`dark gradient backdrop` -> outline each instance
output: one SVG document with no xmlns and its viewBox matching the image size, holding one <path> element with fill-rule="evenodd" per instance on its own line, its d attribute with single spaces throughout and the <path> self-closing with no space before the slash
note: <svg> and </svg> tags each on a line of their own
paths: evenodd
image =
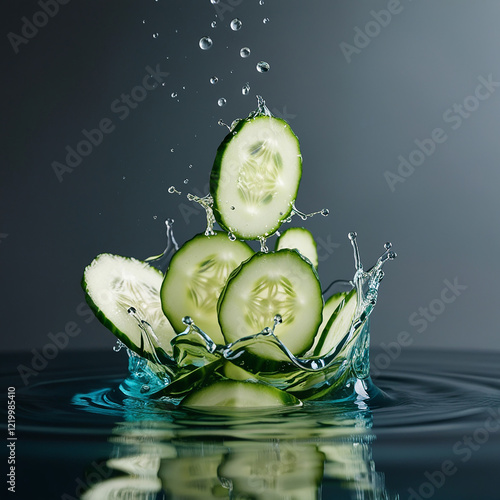
<svg viewBox="0 0 500 500">
<path fill-rule="evenodd" d="M 297 205 L 306 212 L 330 207 L 330 217 L 316 217 L 306 224 L 320 240 L 320 275 L 325 283 L 336 277 L 350 278 L 354 267 L 347 232 L 356 229 L 366 268 L 374 262 L 390 239 L 400 257 L 389 265 L 372 325 L 372 343 L 394 342 L 404 330 L 418 346 L 499 349 L 497 306 L 500 237 L 498 232 L 500 131 L 499 2 L 495 0 L 386 1 L 276 0 L 221 0 L 217 8 L 209 0 L 67 1 L 54 16 L 45 20 L 36 1 L 5 2 L 0 22 L 2 37 L 2 165 L 0 191 L 0 261 L 3 350 L 28 350 L 46 345 L 48 338 L 74 321 L 82 331 L 70 340 L 67 350 L 114 345 L 114 337 L 99 324 L 76 311 L 83 299 L 80 281 L 83 269 L 99 252 L 111 252 L 143 258 L 161 251 L 164 244 L 163 219 L 173 216 L 179 243 L 204 228 L 204 216 L 183 217 L 180 206 L 186 208 L 185 193 L 204 191 L 215 152 L 226 131 L 216 123 L 247 115 L 256 105 L 255 94 L 263 95 L 270 109 L 288 119 L 301 141 L 305 167 Z M 82 129 L 94 129 L 104 118 L 112 130 L 77 167 L 57 178 L 51 163 L 65 161 L 67 145 L 74 148 L 83 138 Z M 132 90 L 156 66 L 170 75 L 126 116 L 112 103 Z M 24 23 L 34 19 L 41 27 L 21 39 Z M 215 41 L 211 50 L 201 51 L 197 42 L 205 34 Z M 259 60 L 268 61 L 272 70 L 262 75 L 254 68 Z M 240 32 L 231 31 L 228 23 L 237 16 L 244 23 Z M 251 56 L 242 60 L 238 51 L 248 45 Z M 183 197 L 166 192 L 172 184 L 182 191 Z M 418 164 L 399 167 L 399 156 Z M 248 97 L 240 92 L 246 81 L 252 86 Z M 225 108 L 216 105 L 220 96 L 228 99 Z M 418 142 L 427 153 L 414 153 Z M 215 86 L 208 82 L 213 75 L 220 79 Z"/>
</svg>

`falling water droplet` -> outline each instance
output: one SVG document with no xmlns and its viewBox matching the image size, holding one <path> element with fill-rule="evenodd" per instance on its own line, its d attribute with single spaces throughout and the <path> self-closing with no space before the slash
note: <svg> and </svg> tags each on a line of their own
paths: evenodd
<svg viewBox="0 0 500 500">
<path fill-rule="evenodd" d="M 321 215 L 326 216 L 328 216 L 330 212 L 329 209 L 326 208 L 321 210 Z"/>
<path fill-rule="evenodd" d="M 214 4 L 218 4 L 220 0 L 211 0 L 211 3 Z"/>
<path fill-rule="evenodd" d="M 248 82 L 242 87 L 242 94 L 244 95 L 248 95 L 250 91 L 250 86 Z"/>
<path fill-rule="evenodd" d="M 265 1 L 264 3 L 264 0 L 259 0 L 259 5 L 262 5 L 260 6 L 264 5 Z"/>
<path fill-rule="evenodd" d="M 267 18 L 264 18 L 262 22 L 265 24 L 269 23 L 270 21 L 270 19 L 266 17 Z"/>
<path fill-rule="evenodd" d="M 207 50 L 211 48 L 213 44 L 213 42 L 211 38 L 207 36 L 203 36 L 199 41 L 199 45 L 202 50 Z"/>
<path fill-rule="evenodd" d="M 281 324 L 283 320 L 282 321 L 282 316 L 280 314 L 276 314 L 274 317 L 274 321 L 276 325 L 279 324 Z"/>
<path fill-rule="evenodd" d="M 136 314 L 137 311 L 136 310 L 134 307 L 129 307 L 127 311 L 129 315 L 130 314 Z"/>
<path fill-rule="evenodd" d="M 211 27 L 214 28 L 216 27 L 217 23 L 218 22 L 214 21 L 211 23 Z"/>
<path fill-rule="evenodd" d="M 247 58 L 250 54 L 251 52 L 249 48 L 248 47 L 244 47 L 240 49 L 240 56 L 243 58 Z"/>
<path fill-rule="evenodd" d="M 236 18 L 231 21 L 230 26 L 233 31 L 237 31 L 241 29 L 242 25 L 242 23 L 240 19 Z"/>
<path fill-rule="evenodd" d="M 172 98 L 176 98 L 177 97 L 177 93 L 176 92 L 172 92 L 171 95 Z"/>
<path fill-rule="evenodd" d="M 189 180 L 190 179 L 185 178 L 187 179 L 184 179 L 183 183 L 186 184 L 188 184 Z"/>
<path fill-rule="evenodd" d="M 235 210 L 235 207 L 233 206 L 230 207 L 231 210 Z"/>
<path fill-rule="evenodd" d="M 192 164 L 191 164 L 187 167 L 191 169 L 193 166 Z"/>
<path fill-rule="evenodd" d="M 215 84 L 218 82 L 218 77 L 216 76 L 214 76 L 210 78 L 210 83 L 214 85 Z"/>
<path fill-rule="evenodd" d="M 390 250 L 388 249 L 392 248 L 392 244 L 391 242 L 387 242 L 384 244 L 384 248 L 387 250 Z"/>
<path fill-rule="evenodd" d="M 155 221 L 157 219 L 157 215 L 154 215 L 153 218 Z"/>
<path fill-rule="evenodd" d="M 257 71 L 261 72 L 259 73 L 264 73 L 269 71 L 270 67 L 270 65 L 266 62 L 264 61 L 260 61 L 256 66 Z"/>
<path fill-rule="evenodd" d="M 144 20 L 142 20 L 142 24 L 145 24 L 147 22 Z"/>
<path fill-rule="evenodd" d="M 218 101 L 218 105 L 221 107 L 226 105 L 226 101 L 227 102 L 225 98 L 220 98 Z"/>
<path fill-rule="evenodd" d="M 172 154 L 174 152 L 174 148 L 171 148 L 170 151 Z"/>
<path fill-rule="evenodd" d="M 158 39 L 159 33 L 154 33 L 153 32 L 152 37 L 156 39 L 157 37 Z"/>
</svg>

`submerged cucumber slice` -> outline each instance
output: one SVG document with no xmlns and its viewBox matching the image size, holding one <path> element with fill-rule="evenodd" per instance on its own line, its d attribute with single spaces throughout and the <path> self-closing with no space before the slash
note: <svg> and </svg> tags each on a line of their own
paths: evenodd
<svg viewBox="0 0 500 500">
<path fill-rule="evenodd" d="M 134 259 L 111 254 L 99 254 L 85 270 L 82 282 L 82 286 L 86 294 L 86 299 L 99 320 L 117 336 L 127 347 L 141 355 L 147 356 L 149 352 L 149 345 L 143 344 L 144 350 L 141 349 L 142 335 L 136 320 L 127 312 L 130 307 L 134 307 L 139 317 L 149 323 L 160 341 L 160 345 L 166 352 L 171 353 L 170 340 L 176 335 L 167 318 L 163 314 L 159 295 L 163 277 L 162 273 L 144 262 Z"/>
<path fill-rule="evenodd" d="M 218 148 L 211 175 L 210 191 L 214 201 L 214 215 L 221 226 L 242 239 L 257 239 L 274 233 L 291 212 L 297 193 L 302 171 L 302 159 L 298 139 L 285 121 L 274 117 L 261 115 L 240 121 L 233 131 L 229 133 Z"/>
<path fill-rule="evenodd" d="M 194 408 L 209 407 L 244 408 L 271 407 L 276 406 L 297 405 L 301 405 L 301 401 L 294 396 L 271 386 L 259 383 L 238 381 L 222 380 L 192 393 L 181 402 L 183 406 Z"/>
<path fill-rule="evenodd" d="M 283 322 L 276 329 L 276 335 L 291 352 L 296 355 L 305 352 L 311 345 L 322 318 L 323 301 L 318 277 L 312 265 L 295 250 L 285 249 L 276 252 L 255 254 L 252 258 L 242 264 L 232 273 L 219 299 L 218 305 L 219 321 L 226 342 L 234 342 L 238 339 L 258 333 L 266 327 L 273 327 L 275 315 L 280 314 Z"/>
<path fill-rule="evenodd" d="M 348 332 L 355 318 L 357 300 L 356 289 L 352 289 L 340 303 L 328 321 L 318 340 L 314 353 L 315 356 L 323 356 L 329 353 L 335 347 L 336 347 L 343 338 Z"/>
<path fill-rule="evenodd" d="M 298 227 L 288 229 L 282 233 L 276 242 L 275 250 L 279 250 L 285 248 L 296 249 L 314 265 L 317 270 L 318 266 L 318 262 L 317 245 L 310 231 L 304 228 Z"/>
<path fill-rule="evenodd" d="M 251 257 L 254 252 L 247 244 L 240 241 L 231 241 L 226 233 L 218 233 L 212 236 L 197 235 L 182 246 L 172 258 L 161 288 L 161 302 L 163 310 L 177 332 L 182 332 L 186 328 L 182 321 L 183 317 L 190 316 L 198 326 L 217 343 L 225 343 L 217 319 L 217 301 L 229 275 L 241 262 Z"/>
</svg>

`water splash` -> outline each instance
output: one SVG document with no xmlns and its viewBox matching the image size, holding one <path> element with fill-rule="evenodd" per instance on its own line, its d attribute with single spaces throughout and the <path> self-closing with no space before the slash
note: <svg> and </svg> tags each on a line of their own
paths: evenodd
<svg viewBox="0 0 500 500">
<path fill-rule="evenodd" d="M 203 197 L 199 197 L 190 193 L 187 195 L 188 201 L 192 201 L 197 203 L 203 207 L 206 213 L 207 227 L 206 225 L 205 236 L 211 236 L 215 234 L 213 228 L 215 224 L 215 217 L 213 211 L 213 197 L 209 194 Z"/>
<path fill-rule="evenodd" d="M 304 221 L 316 215 L 320 214 L 325 217 L 329 215 L 330 211 L 326 208 L 324 208 L 318 211 L 310 213 L 305 213 L 301 211 L 296 208 L 295 203 L 292 203 L 292 209 L 291 214 L 286 220 L 286 222 L 291 222 L 293 216 L 296 215 L 298 216 Z"/>
<path fill-rule="evenodd" d="M 175 188 L 176 187 L 172 185 L 172 186 L 169 187 L 167 191 L 169 192 L 167 193 L 174 194 L 174 193 L 180 195 L 183 194 Z"/>
<path fill-rule="evenodd" d="M 164 250 L 161 254 L 154 256 L 149 257 L 144 260 L 146 262 L 159 270 L 163 273 L 165 273 L 168 267 L 170 261 L 173 255 L 179 248 L 174 236 L 173 229 L 174 219 L 169 218 L 165 220 L 166 232 L 166 245 Z"/>
</svg>

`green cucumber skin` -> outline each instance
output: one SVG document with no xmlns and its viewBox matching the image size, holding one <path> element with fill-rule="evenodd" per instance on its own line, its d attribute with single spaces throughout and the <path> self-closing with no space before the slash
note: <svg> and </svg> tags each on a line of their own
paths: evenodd
<svg viewBox="0 0 500 500">
<path fill-rule="evenodd" d="M 331 316 L 328 321 L 322 333 L 317 345 L 315 349 L 314 356 L 318 355 L 323 347 L 327 339 L 329 331 L 334 323 L 337 316 L 347 305 L 350 300 L 356 300 L 356 290 L 354 287 L 345 297 Z"/>
<path fill-rule="evenodd" d="M 90 296 L 85 279 L 85 275 L 83 275 L 81 285 L 85 293 L 85 300 L 93 312 L 97 319 L 127 347 L 139 355 L 148 359 L 154 362 L 154 358 L 147 352 L 142 351 L 139 346 L 135 345 L 129 338 L 129 337 L 115 326 L 105 315 L 101 310 L 93 301 Z M 163 278 L 163 273 L 154 267 L 150 266 L 152 270 L 156 271 Z M 125 259 L 131 261 L 138 261 L 138 259 L 120 256 Z M 164 352 L 162 349 L 160 353 L 160 359 L 164 358 Z M 105 253 L 99 255 L 93 260 L 96 260 L 101 255 L 107 254 Z"/>
<path fill-rule="evenodd" d="M 253 259 L 258 259 L 271 254 L 284 253 L 292 253 L 298 255 L 304 263 L 306 263 L 311 269 L 316 278 L 318 289 L 318 293 L 322 298 L 321 286 L 319 276 L 316 269 L 309 260 L 301 255 L 297 250 L 284 248 L 278 251 L 272 252 L 257 252 L 248 259 L 240 264 L 237 268 L 235 268 L 229 276 L 217 302 L 217 313 L 220 318 L 220 309 L 228 288 L 232 280 L 237 277 L 237 276 L 245 264 L 249 263 Z M 312 338 L 310 345 L 294 355 L 299 356 L 307 352 L 314 342 L 315 334 Z M 316 333 L 322 322 L 322 313 L 316 326 Z M 219 325 L 224 335 L 223 329 L 219 318 Z M 265 364 L 271 361 L 264 359 Z"/>
<path fill-rule="evenodd" d="M 216 154 L 210 177 L 210 193 L 213 199 L 213 212 L 216 219 L 220 226 L 225 230 L 229 232 L 233 232 L 236 236 L 240 236 L 234 229 L 232 230 L 225 224 L 223 215 L 219 208 L 217 193 L 217 189 L 220 176 L 220 172 L 223 159 L 226 149 L 233 138 L 247 123 L 262 118 L 269 118 L 265 115 L 252 118 L 248 118 L 240 120 L 234 129 L 227 134 L 218 148 Z M 283 215 L 276 225 L 268 231 L 269 237 L 276 232 L 284 221 L 290 216 L 293 208 L 293 202 L 291 202 L 288 211 L 283 213 Z M 273 116 L 273 119 L 278 120 L 288 127 L 292 135 L 295 139 L 297 143 L 298 149 L 300 152 L 300 146 L 298 138 L 285 120 Z M 252 240 L 258 240 L 259 236 L 251 237 L 245 236 L 241 239 Z M 293 196 L 293 200 L 296 200 L 300 182 L 298 182 L 296 191 Z M 300 179 L 302 175 L 302 157 L 300 156 Z"/>
</svg>

